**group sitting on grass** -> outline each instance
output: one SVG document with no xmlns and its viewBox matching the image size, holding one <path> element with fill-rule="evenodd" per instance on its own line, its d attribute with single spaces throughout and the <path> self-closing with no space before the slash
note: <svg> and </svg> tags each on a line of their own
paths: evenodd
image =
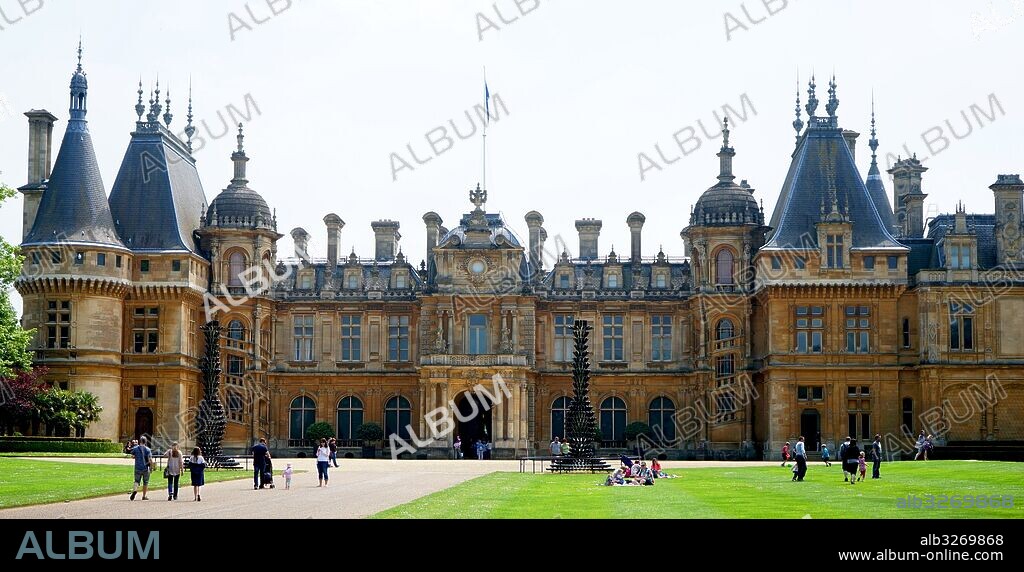
<svg viewBox="0 0 1024 572">
<path fill-rule="evenodd" d="M 664 473 L 661 469 L 660 463 L 656 458 L 651 460 L 651 466 L 641 459 L 633 460 L 624 454 L 621 458 L 620 467 L 608 476 L 604 484 L 608 486 L 651 486 L 655 484 L 653 479 L 662 478 L 675 478 L 675 476 Z"/>
</svg>

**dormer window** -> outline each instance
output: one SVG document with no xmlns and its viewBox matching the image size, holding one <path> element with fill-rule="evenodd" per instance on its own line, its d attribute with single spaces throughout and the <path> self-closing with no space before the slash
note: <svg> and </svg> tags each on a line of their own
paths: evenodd
<svg viewBox="0 0 1024 572">
<path fill-rule="evenodd" d="M 658 288 L 667 288 L 667 279 L 664 273 L 658 273 L 655 278 L 655 286 Z"/>
<path fill-rule="evenodd" d="M 887 256 L 887 266 L 889 270 L 898 270 L 898 260 L 899 260 L 897 256 Z"/>
<path fill-rule="evenodd" d="M 617 274 L 610 274 L 607 279 L 607 284 L 608 288 L 619 288 L 619 278 Z"/>
<path fill-rule="evenodd" d="M 563 273 L 559 275 L 559 288 L 566 289 L 570 288 L 570 278 L 568 274 Z"/>
<path fill-rule="evenodd" d="M 947 266 L 951 269 L 971 269 L 971 249 L 969 245 L 952 245 L 947 247 Z"/>
<path fill-rule="evenodd" d="M 826 241 L 826 258 L 828 268 L 839 269 L 844 267 L 844 238 L 842 234 L 828 234 Z"/>
<path fill-rule="evenodd" d="M 398 289 L 402 289 L 406 288 L 406 276 L 404 273 L 400 273 L 395 276 L 395 287 Z"/>
<path fill-rule="evenodd" d="M 863 265 L 865 270 L 873 270 L 875 266 L 875 256 L 865 256 L 863 260 Z"/>
<path fill-rule="evenodd" d="M 305 274 L 300 277 L 300 283 L 299 288 L 305 290 L 312 289 L 312 276 L 309 274 Z"/>
<path fill-rule="evenodd" d="M 347 289 L 358 289 L 359 285 L 359 277 L 355 274 L 349 274 L 347 278 Z"/>
</svg>

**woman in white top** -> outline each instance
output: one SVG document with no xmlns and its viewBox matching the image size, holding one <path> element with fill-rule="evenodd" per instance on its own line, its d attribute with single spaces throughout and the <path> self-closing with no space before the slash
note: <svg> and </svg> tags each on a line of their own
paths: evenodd
<svg viewBox="0 0 1024 572">
<path fill-rule="evenodd" d="M 321 439 L 316 453 L 317 457 L 317 467 L 319 482 L 318 487 L 326 487 L 328 483 L 328 473 L 330 454 L 330 450 L 326 439 Z"/>
</svg>

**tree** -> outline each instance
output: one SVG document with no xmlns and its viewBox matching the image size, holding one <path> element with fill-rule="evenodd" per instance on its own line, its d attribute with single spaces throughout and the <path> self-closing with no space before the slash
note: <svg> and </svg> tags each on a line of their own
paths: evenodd
<svg viewBox="0 0 1024 572">
<path fill-rule="evenodd" d="M 323 422 L 312 423 L 306 430 L 305 435 L 307 439 L 318 441 L 321 439 L 327 439 L 334 436 L 334 431 L 330 424 Z"/>
<path fill-rule="evenodd" d="M 61 436 L 70 435 L 73 430 L 76 435 L 84 435 L 85 429 L 92 423 L 98 420 L 102 409 L 95 395 L 87 392 L 63 390 L 57 387 L 50 387 L 34 396 L 33 400 L 37 415 L 42 422 L 46 424 L 48 434 Z"/>
<path fill-rule="evenodd" d="M 358 427 L 355 432 L 355 437 L 361 441 L 368 444 L 375 443 L 383 439 L 384 433 L 382 428 L 378 424 L 371 422 L 367 422 Z"/>
<path fill-rule="evenodd" d="M 18 247 L 9 243 L 0 236 L 0 379 L 15 377 L 17 371 L 32 369 L 32 355 L 28 348 L 34 332 L 22 329 L 10 300 L 8 292 L 21 271 L 22 259 Z M 14 190 L 0 183 L 0 205 L 15 194 Z"/>
<path fill-rule="evenodd" d="M 40 379 L 46 371 L 40 368 L 33 370 L 22 370 L 10 378 L 0 378 L 0 435 L 10 434 L 16 431 L 19 425 L 33 418 L 36 411 L 34 397 L 43 390 L 40 384 Z"/>
</svg>

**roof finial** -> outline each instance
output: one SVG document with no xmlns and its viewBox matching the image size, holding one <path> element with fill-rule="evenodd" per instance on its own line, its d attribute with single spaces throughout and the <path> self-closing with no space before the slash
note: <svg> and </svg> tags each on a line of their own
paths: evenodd
<svg viewBox="0 0 1024 572">
<path fill-rule="evenodd" d="M 158 121 L 158 118 L 154 112 L 154 107 L 155 103 L 153 90 L 151 86 L 149 101 L 149 111 L 147 114 L 147 122 L 152 123 Z"/>
<path fill-rule="evenodd" d="M 76 73 L 83 73 L 82 62 L 82 55 L 83 51 L 82 46 L 82 39 L 80 34 L 80 36 L 77 53 L 78 55 L 78 62 L 77 66 Z"/>
<path fill-rule="evenodd" d="M 829 83 L 829 99 L 825 109 L 830 117 L 835 117 L 839 102 L 836 96 L 836 89 L 837 85 L 835 81 L 834 73 Z"/>
<path fill-rule="evenodd" d="M 798 73 L 797 82 L 795 112 L 796 118 L 792 124 L 796 132 L 797 141 L 799 141 L 800 134 L 804 125 L 802 118 L 800 100 L 799 75 Z"/>
<path fill-rule="evenodd" d="M 171 124 L 173 118 L 173 114 L 171 112 L 171 95 L 169 85 L 168 87 L 165 101 L 166 107 L 163 117 L 165 125 L 169 128 Z"/>
<path fill-rule="evenodd" d="M 238 147 L 237 149 L 238 153 L 244 153 L 244 148 L 243 144 L 244 140 L 243 125 L 241 122 L 238 125 L 238 130 L 237 141 Z"/>
<path fill-rule="evenodd" d="M 184 131 L 187 137 L 187 147 L 190 154 L 192 153 L 192 138 L 196 130 L 193 124 L 192 90 L 191 80 L 190 78 L 189 87 L 188 109 L 187 120 L 187 124 Z"/>
<path fill-rule="evenodd" d="M 817 106 L 818 106 L 818 100 L 815 95 L 815 90 L 816 86 L 815 81 L 815 77 L 812 72 L 812 77 L 809 83 L 808 94 L 808 99 L 805 108 L 810 118 L 814 118 Z"/>
<path fill-rule="evenodd" d="M 157 75 L 154 100 L 151 105 L 151 113 L 152 117 L 150 120 L 151 123 L 159 123 L 161 112 L 163 108 L 160 101 L 160 88 L 159 79 Z"/>
<path fill-rule="evenodd" d="M 722 130 L 723 138 L 723 144 L 722 149 L 724 150 L 729 148 L 729 139 L 730 131 L 728 127 L 728 116 L 727 114 L 723 121 L 723 126 Z"/>
<path fill-rule="evenodd" d="M 871 127 L 869 145 L 872 151 L 872 164 L 877 164 L 876 151 L 879 145 L 876 135 L 876 130 L 875 107 L 873 91 L 872 89 L 871 110 Z"/>
<path fill-rule="evenodd" d="M 143 103 L 143 95 L 144 93 L 142 85 L 142 80 L 140 76 L 138 87 L 138 101 L 135 107 L 138 119 L 141 122 L 142 117 L 145 111 L 145 106 Z"/>
</svg>

